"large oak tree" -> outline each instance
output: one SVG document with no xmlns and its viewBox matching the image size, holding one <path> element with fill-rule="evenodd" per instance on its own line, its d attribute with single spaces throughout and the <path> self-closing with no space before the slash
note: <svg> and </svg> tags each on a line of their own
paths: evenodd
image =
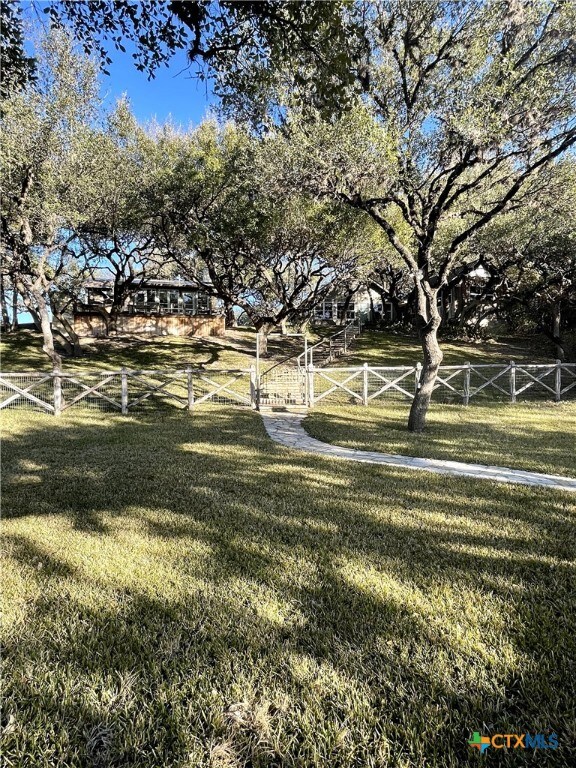
<svg viewBox="0 0 576 768">
<path fill-rule="evenodd" d="M 382 228 L 393 248 L 409 269 L 415 288 L 415 315 L 424 355 L 421 381 L 409 416 L 409 429 L 422 430 L 442 355 L 436 334 L 441 323 L 437 297 L 461 256 L 462 247 L 471 237 L 518 200 L 538 187 L 530 182 L 576 143 L 576 6 L 570 2 L 547 0 L 532 3 L 461 0 L 457 2 L 385 0 L 378 3 L 357 2 L 341 8 L 340 20 L 349 45 L 340 51 L 350 77 L 341 79 L 340 92 L 333 87 L 340 71 L 330 71 L 315 52 L 297 50 L 283 62 L 272 55 L 241 64 L 243 80 L 228 80 L 229 100 L 261 120 L 263 104 L 273 125 L 280 123 L 281 140 L 305 148 L 309 189 L 363 211 Z M 288 107 L 298 107 L 298 118 L 291 116 Z M 239 91 L 238 82 L 252 83 Z"/>
<path fill-rule="evenodd" d="M 218 296 L 228 308 L 240 307 L 265 338 L 277 326 L 285 324 L 299 325 L 306 321 L 315 307 L 326 295 L 353 280 L 367 249 L 374 248 L 374 227 L 366 227 L 353 212 L 336 210 L 333 201 L 316 201 L 295 191 L 289 184 L 280 184 L 278 162 L 257 139 L 232 124 L 219 128 L 215 122 L 206 122 L 193 132 L 161 137 L 157 152 L 172 159 L 163 185 L 158 186 L 158 209 L 164 219 L 167 245 L 180 273 Z"/>
</svg>

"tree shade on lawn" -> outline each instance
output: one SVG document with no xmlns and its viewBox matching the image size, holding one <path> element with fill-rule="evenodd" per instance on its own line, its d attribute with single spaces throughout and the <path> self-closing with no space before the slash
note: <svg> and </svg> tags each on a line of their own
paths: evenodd
<svg viewBox="0 0 576 768">
<path fill-rule="evenodd" d="M 4 566 L 5 758 L 16 765 L 103 766 L 319 766 L 386 766 L 458 768 L 474 759 L 468 742 L 474 731 L 488 727 L 496 732 L 557 731 L 561 749 L 541 758 L 550 765 L 569 766 L 574 760 L 573 706 L 576 622 L 574 611 L 574 499 L 567 494 L 334 462 L 281 448 L 267 440 L 258 416 L 248 411 L 211 408 L 194 415 L 147 419 L 71 414 L 60 419 L 21 413 L 4 415 Z M 501 750 L 499 765 L 527 765 L 532 753 Z"/>
</svg>

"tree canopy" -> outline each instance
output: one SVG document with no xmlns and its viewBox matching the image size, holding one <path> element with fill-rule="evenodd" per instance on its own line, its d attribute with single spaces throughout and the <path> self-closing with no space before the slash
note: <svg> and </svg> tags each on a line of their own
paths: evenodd
<svg viewBox="0 0 576 768">
<path fill-rule="evenodd" d="M 424 351 L 423 375 L 410 418 L 411 429 L 422 429 L 442 354 L 435 336 L 442 320 L 438 308 L 438 291 L 446 284 L 466 241 L 536 187 L 529 183 L 576 143 L 576 89 L 575 46 L 576 8 L 573 3 L 546 1 L 535 3 L 424 0 L 418 3 L 390 0 L 379 3 L 354 3 L 342 8 L 340 18 L 350 47 L 345 55 L 352 85 L 341 82 L 339 93 L 346 97 L 342 102 L 332 100 L 333 75 L 326 71 L 322 60 L 295 52 L 284 62 L 250 60 L 252 87 L 230 84 L 231 96 L 244 113 L 258 119 L 264 106 L 281 143 L 295 156 L 302 149 L 301 177 L 312 194 L 330 195 L 367 214 L 382 228 L 394 250 L 409 268 L 415 287 L 415 315 Z M 335 116 L 326 120 L 327 106 Z"/>
</svg>

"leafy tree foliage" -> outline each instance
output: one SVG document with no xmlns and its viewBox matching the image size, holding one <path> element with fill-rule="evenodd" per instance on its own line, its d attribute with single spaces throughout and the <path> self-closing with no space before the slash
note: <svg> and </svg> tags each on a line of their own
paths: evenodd
<svg viewBox="0 0 576 768">
<path fill-rule="evenodd" d="M 290 67 L 309 72 L 311 61 L 295 52 L 290 62 L 252 61 L 252 78 L 262 86 L 269 84 L 269 72 L 276 67 L 277 78 L 263 102 L 262 94 L 250 104 L 252 94 L 237 93 L 237 101 L 257 112 L 265 102 L 270 115 L 283 123 L 278 142 L 285 144 L 284 152 L 302 157 L 301 177 L 313 194 L 336 198 L 372 217 L 409 270 L 415 287 L 415 316 L 423 347 L 424 361 L 421 384 L 410 413 L 409 429 L 422 430 L 442 353 L 436 337 L 441 321 L 437 295 L 462 257 L 463 244 L 533 188 L 529 183 L 576 142 L 575 98 L 576 82 L 574 35 L 576 6 L 565 2 L 516 3 L 427 0 L 417 3 L 388 0 L 379 4 L 355 3 L 343 10 L 342 21 L 351 44 L 348 62 L 359 104 L 335 120 L 323 121 L 307 100 L 307 81 L 296 92 L 307 106 L 296 113 L 284 110 L 295 100 L 281 84 L 290 82 Z M 321 63 L 314 71 L 316 89 L 321 89 L 326 73 Z"/>
<path fill-rule="evenodd" d="M 72 247 L 74 228 L 82 218 L 75 192 L 84 176 L 85 140 L 97 102 L 96 68 L 92 62 L 75 54 L 66 35 L 54 34 L 43 40 L 40 52 L 37 79 L 20 91 L 13 91 L 3 104 L 0 167 L 2 199 L 0 217 L 2 241 L 2 272 L 10 276 L 13 285 L 42 329 L 45 351 L 56 367 L 62 360 L 55 348 L 51 318 L 60 316 L 73 275 L 76 255 Z M 68 346 L 78 342 L 69 326 L 63 338 Z"/>
<path fill-rule="evenodd" d="M 576 329 L 576 221 L 574 202 L 576 194 L 576 161 L 572 155 L 550 168 L 545 179 L 539 179 L 538 191 L 523 205 L 494 221 L 469 242 L 467 249 L 472 259 L 476 256 L 488 274 L 484 287 L 476 302 L 465 311 L 464 320 L 470 313 L 485 319 L 494 316 L 506 320 L 514 330 L 538 331 L 547 336 L 555 346 L 558 359 L 565 359 L 570 334 Z"/>
<path fill-rule="evenodd" d="M 245 89 L 250 83 L 251 62 L 286 61 L 295 50 L 308 52 L 314 62 L 320 56 L 331 71 L 352 82 L 341 53 L 347 43 L 340 13 L 345 4 L 340 2 L 312 2 L 298 3 L 222 0 L 169 1 L 143 0 L 102 1 L 53 0 L 44 10 L 55 25 L 68 24 L 84 47 L 87 54 L 98 53 L 105 67 L 111 62 L 109 46 L 125 52 L 124 42 L 129 41 L 136 47 L 133 55 L 137 68 L 153 76 L 158 67 L 167 64 L 175 51 L 186 47 L 191 61 L 206 65 L 214 76 L 217 91 L 225 98 L 230 92 L 230 75 Z M 203 76 L 207 70 L 200 69 L 199 75 Z"/>
<path fill-rule="evenodd" d="M 12 91 L 20 89 L 34 79 L 36 66 L 34 58 L 27 55 L 24 48 L 24 40 L 21 3 L 12 0 L 3 0 L 0 4 L 0 59 L 1 63 L 0 72 L 0 100 L 7 98 Z"/>
<path fill-rule="evenodd" d="M 290 187 L 276 184 L 278 165 L 255 138 L 231 125 L 219 129 L 215 123 L 206 123 L 192 133 L 173 137 L 166 143 L 174 145 L 168 153 L 176 159 L 163 191 L 166 242 L 172 243 L 172 257 L 185 275 L 206 289 L 215 291 L 228 307 L 239 306 L 265 336 L 276 326 L 284 323 L 299 324 L 305 321 L 316 304 L 329 292 L 353 279 L 362 253 L 370 244 L 357 217 L 346 211 L 336 211 L 333 204 L 316 202 L 297 193 Z"/>
<path fill-rule="evenodd" d="M 113 112 L 105 116 L 104 128 L 95 128 L 89 137 L 85 173 L 86 179 L 82 185 L 83 203 L 83 221 L 76 229 L 74 242 L 84 276 L 108 279 L 112 283 L 110 302 L 98 308 L 108 333 L 115 329 L 116 319 L 128 296 L 138 289 L 141 280 L 171 275 L 173 270 L 165 247 L 162 223 L 155 205 L 156 188 L 160 167 L 155 137 L 137 124 L 126 100 L 120 100 Z"/>
<path fill-rule="evenodd" d="M 80 341 L 71 322 L 71 310 L 81 295 L 84 281 L 90 276 L 112 277 L 114 289 L 111 308 L 101 308 L 108 329 L 112 329 L 117 312 L 140 278 L 155 277 L 169 269 L 160 248 L 159 223 L 148 192 L 155 185 L 157 157 L 153 138 L 137 125 L 124 101 L 111 114 L 103 115 L 99 105 L 96 63 L 76 52 L 65 34 L 53 32 L 43 40 L 39 53 L 38 79 L 20 91 L 14 92 L 5 100 L 2 121 L 3 143 L 0 158 L 2 174 L 2 241 L 3 313 L 6 320 L 6 290 L 21 297 L 25 307 L 43 333 L 45 351 L 56 368 L 62 363 L 53 335 L 68 354 L 80 353 Z"/>
</svg>

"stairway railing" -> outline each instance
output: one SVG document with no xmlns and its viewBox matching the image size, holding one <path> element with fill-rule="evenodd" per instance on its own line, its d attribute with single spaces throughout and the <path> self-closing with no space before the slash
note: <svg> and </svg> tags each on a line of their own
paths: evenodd
<svg viewBox="0 0 576 768">
<path fill-rule="evenodd" d="M 357 321 L 352 321 L 339 331 L 315 344 L 309 347 L 307 351 L 300 354 L 297 358 L 298 369 L 306 369 L 314 364 L 314 352 L 318 353 L 319 349 L 328 345 L 328 356 L 325 361 L 328 363 L 335 359 L 338 355 L 338 350 L 343 350 L 344 354 L 348 351 L 348 345 L 362 330 L 360 317 Z"/>
<path fill-rule="evenodd" d="M 349 344 L 361 331 L 361 320 L 349 322 L 345 327 L 326 338 L 308 348 L 302 353 L 298 355 L 292 354 L 275 363 L 260 373 L 258 377 L 257 396 L 258 409 L 263 401 L 270 405 L 286 403 L 299 404 L 307 404 L 309 400 L 308 391 L 308 371 L 312 370 L 314 365 L 314 351 L 320 358 L 320 351 L 325 350 L 327 354 L 320 364 L 329 363 L 341 354 L 345 354 L 348 350 Z M 296 366 L 292 367 L 295 361 Z"/>
</svg>

